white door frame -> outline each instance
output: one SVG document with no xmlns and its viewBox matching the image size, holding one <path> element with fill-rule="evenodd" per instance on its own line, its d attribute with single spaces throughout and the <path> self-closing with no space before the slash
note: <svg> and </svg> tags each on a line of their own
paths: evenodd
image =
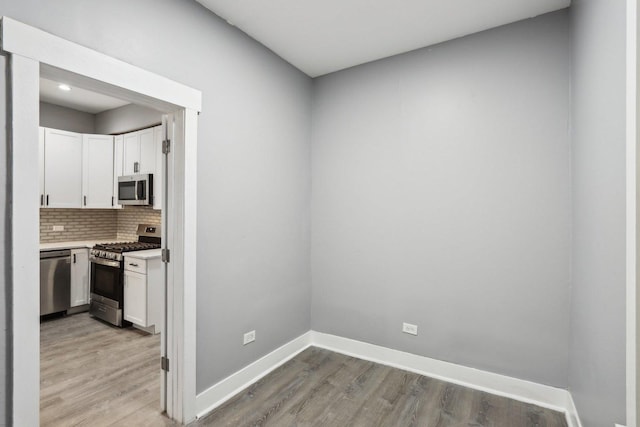
<svg viewBox="0 0 640 427">
<path fill-rule="evenodd" d="M 638 64 L 638 10 L 636 0 L 627 0 L 626 12 L 627 16 L 626 53 L 626 421 L 627 427 L 636 427 L 638 422 L 638 376 L 640 363 L 638 349 L 638 326 L 640 307 L 638 299 L 637 284 L 640 278 L 638 274 L 638 256 L 640 252 L 638 234 L 640 219 L 638 215 L 638 171 L 638 156 L 640 152 L 638 148 L 638 95 L 637 91 L 639 87 Z"/>
<path fill-rule="evenodd" d="M 10 85 L 8 103 L 10 133 L 11 227 L 11 293 L 10 318 L 11 349 L 9 355 L 12 371 L 8 381 L 11 385 L 11 424 L 25 426 L 39 425 L 39 275 L 38 133 L 39 113 L 39 78 L 41 69 L 46 69 L 49 75 L 61 72 L 97 91 L 101 91 L 167 112 L 174 112 L 176 129 L 172 143 L 173 171 L 170 177 L 170 210 L 168 228 L 175 231 L 168 241 L 172 260 L 167 266 L 167 288 L 173 299 L 168 310 L 168 356 L 171 360 L 168 378 L 168 392 L 167 413 L 183 424 L 195 419 L 196 379 L 195 363 L 196 351 L 195 337 L 196 247 L 196 175 L 197 115 L 201 108 L 201 92 L 168 79 L 6 17 L 2 17 L 2 51 L 9 53 Z"/>
</svg>

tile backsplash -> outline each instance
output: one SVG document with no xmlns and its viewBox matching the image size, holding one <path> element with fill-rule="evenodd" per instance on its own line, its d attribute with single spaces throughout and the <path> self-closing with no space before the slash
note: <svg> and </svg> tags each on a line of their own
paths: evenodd
<svg viewBox="0 0 640 427">
<path fill-rule="evenodd" d="M 118 210 L 94 209 L 40 209 L 40 242 L 47 243 L 66 241 L 91 240 L 136 240 L 137 225 L 141 223 L 157 225 L 161 225 L 161 211 L 152 209 L 151 207 L 127 206 Z M 53 231 L 54 226 L 64 226 L 64 231 Z"/>
<path fill-rule="evenodd" d="M 126 206 L 122 209 L 117 211 L 117 240 L 137 240 L 137 236 L 136 231 L 139 224 L 161 225 L 161 211 L 150 207 L 134 206 Z"/>
<path fill-rule="evenodd" d="M 90 209 L 40 209 L 40 243 L 50 242 L 71 241 L 103 239 L 114 239 L 117 235 L 117 210 Z M 53 231 L 53 226 L 64 226 L 64 231 Z"/>
</svg>

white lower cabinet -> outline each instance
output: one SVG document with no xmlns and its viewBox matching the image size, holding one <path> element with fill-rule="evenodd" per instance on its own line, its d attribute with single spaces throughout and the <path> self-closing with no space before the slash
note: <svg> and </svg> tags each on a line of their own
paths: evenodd
<svg viewBox="0 0 640 427">
<path fill-rule="evenodd" d="M 124 319 L 142 328 L 153 328 L 154 333 L 162 332 L 164 309 L 164 281 L 162 276 L 161 261 L 160 257 L 147 258 L 143 256 L 136 256 L 134 252 L 124 257 Z"/>
<path fill-rule="evenodd" d="M 90 274 L 89 249 L 83 248 L 79 249 L 71 249 L 71 265 L 70 282 L 71 280 L 70 293 L 71 297 L 70 302 L 71 307 L 75 307 L 89 304 L 90 282 Z"/>
<path fill-rule="evenodd" d="M 142 274 L 131 271 L 125 270 L 124 275 L 124 319 L 140 326 L 147 327 L 151 326 L 148 321 L 147 280 L 146 274 Z"/>
</svg>

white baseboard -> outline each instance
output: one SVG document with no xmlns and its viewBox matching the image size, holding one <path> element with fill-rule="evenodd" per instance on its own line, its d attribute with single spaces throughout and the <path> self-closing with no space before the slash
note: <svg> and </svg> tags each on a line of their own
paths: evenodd
<svg viewBox="0 0 640 427">
<path fill-rule="evenodd" d="M 215 384 L 208 389 L 196 396 L 196 412 L 198 418 L 202 417 L 248 386 L 254 383 L 292 358 L 311 345 L 311 330 L 280 347 L 235 373 Z"/>
<path fill-rule="evenodd" d="M 548 408 L 562 412 L 566 412 L 567 390 L 557 388 L 476 369 L 387 348 L 350 339 L 312 331 L 312 345 L 340 353 L 413 372 L 430 377 L 435 378 L 456 384 Z"/>
<path fill-rule="evenodd" d="M 208 413 L 251 384 L 257 381 L 308 347 L 315 346 L 362 359 L 405 370 L 460 385 L 566 413 L 568 427 L 582 427 L 572 397 L 567 390 L 540 384 L 430 358 L 341 337 L 314 331 L 309 331 L 214 385 L 196 397 L 197 414 L 199 418 Z"/>
<path fill-rule="evenodd" d="M 571 395 L 568 391 L 567 393 L 567 404 L 566 415 L 567 419 L 568 427 L 582 427 L 582 425 L 575 404 Z"/>
</svg>

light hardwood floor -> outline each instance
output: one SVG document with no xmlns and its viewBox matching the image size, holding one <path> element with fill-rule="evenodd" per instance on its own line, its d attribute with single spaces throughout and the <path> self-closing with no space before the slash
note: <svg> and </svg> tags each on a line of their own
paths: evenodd
<svg viewBox="0 0 640 427">
<path fill-rule="evenodd" d="M 66 317 L 42 322 L 40 335 L 41 351 L 40 355 L 41 365 L 40 417 L 42 426 L 168 426 L 173 424 L 160 413 L 160 336 L 146 334 L 133 328 L 120 329 L 91 318 L 87 312 Z"/>
<path fill-rule="evenodd" d="M 189 427 L 212 426 L 368 426 L 481 427 L 567 427 L 564 415 L 560 413 L 397 369 L 312 347 L 306 350 L 256 383 L 244 390 L 207 416 L 192 423 Z M 177 425 L 160 414 L 159 407 L 159 336 L 147 335 L 132 328 L 118 329 L 91 318 L 86 313 L 41 323 L 41 425 L 46 426 L 173 426 Z"/>
<path fill-rule="evenodd" d="M 408 372 L 312 347 L 237 395 L 212 413 L 193 424 L 199 426 L 369 426 L 480 427 L 567 427 L 564 414 Z"/>
</svg>

